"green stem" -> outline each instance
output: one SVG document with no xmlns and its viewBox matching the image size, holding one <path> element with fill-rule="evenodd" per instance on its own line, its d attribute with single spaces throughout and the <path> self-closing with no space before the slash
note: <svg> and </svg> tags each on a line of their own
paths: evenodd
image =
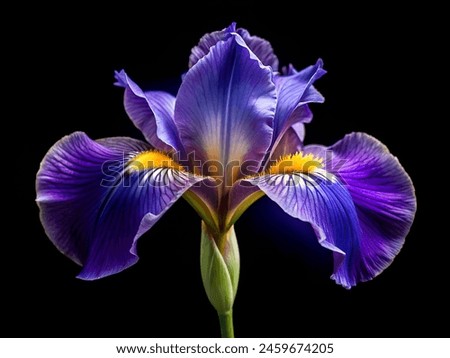
<svg viewBox="0 0 450 358">
<path fill-rule="evenodd" d="M 229 311 L 223 314 L 219 314 L 219 318 L 221 331 L 221 337 L 224 338 L 234 338 L 234 332 L 233 323 L 232 310 Z"/>
</svg>

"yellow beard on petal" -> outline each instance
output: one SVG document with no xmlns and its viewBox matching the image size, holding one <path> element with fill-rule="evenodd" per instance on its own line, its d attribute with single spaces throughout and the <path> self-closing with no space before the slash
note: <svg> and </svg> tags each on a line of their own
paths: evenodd
<svg viewBox="0 0 450 358">
<path fill-rule="evenodd" d="M 285 155 L 281 157 L 272 165 L 269 168 L 264 174 L 280 174 L 303 173 L 312 173 L 317 169 L 323 167 L 323 159 L 312 154 L 306 154 L 306 155 L 302 152 L 298 152 L 294 154 Z"/>
<path fill-rule="evenodd" d="M 138 154 L 129 160 L 126 167 L 129 172 L 141 171 L 156 168 L 168 168 L 175 169 L 180 171 L 184 171 L 183 167 L 175 161 L 165 154 L 158 151 L 150 150 Z"/>
</svg>

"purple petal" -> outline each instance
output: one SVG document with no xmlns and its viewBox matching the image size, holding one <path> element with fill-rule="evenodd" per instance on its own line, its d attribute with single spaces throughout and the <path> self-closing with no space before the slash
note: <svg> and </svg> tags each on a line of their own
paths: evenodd
<svg viewBox="0 0 450 358">
<path fill-rule="evenodd" d="M 247 45 L 252 51 L 260 60 L 263 64 L 267 66 L 271 66 L 274 72 L 278 70 L 279 62 L 277 57 L 274 53 L 274 51 L 270 43 L 266 40 L 256 36 L 251 36 L 249 32 L 245 29 L 241 28 L 236 31 L 244 40 Z"/>
<path fill-rule="evenodd" d="M 189 68 L 193 66 L 202 58 L 209 53 L 211 47 L 215 46 L 219 42 L 228 39 L 232 33 L 236 31 L 236 23 L 232 23 L 229 27 L 219 31 L 213 31 L 215 32 L 205 34 L 200 40 L 197 46 L 193 47 L 191 50 L 191 54 L 189 58 Z"/>
<path fill-rule="evenodd" d="M 283 66 L 281 70 L 281 74 L 284 76 L 290 76 L 298 73 L 298 72 L 295 67 L 291 64 L 287 65 L 289 66 Z"/>
<path fill-rule="evenodd" d="M 287 128 L 282 135 L 277 138 L 273 144 L 271 151 L 268 157 L 269 161 L 278 160 L 281 156 L 295 153 L 302 150 L 304 138 L 305 138 L 305 128 L 304 123 L 309 123 L 312 119 L 313 114 L 306 104 L 295 109 L 286 124 Z M 270 162 L 265 162 L 266 167 L 270 165 Z"/>
<path fill-rule="evenodd" d="M 124 99 L 125 110 L 137 128 L 141 131 L 148 142 L 158 149 L 165 152 L 178 151 L 182 150 L 178 132 L 173 119 L 174 115 L 175 97 L 168 93 L 160 91 L 151 91 L 145 92 L 125 74 L 123 70 L 115 74 L 117 80 L 116 85 L 120 86 L 125 88 Z"/>
<path fill-rule="evenodd" d="M 281 138 L 271 154 L 272 161 L 276 161 L 281 157 L 285 155 L 292 154 L 302 150 L 303 145 L 304 131 L 304 127 L 303 123 L 297 123 L 292 127 L 288 128 L 288 129 Z M 270 162 L 266 165 L 270 166 Z"/>
<path fill-rule="evenodd" d="M 355 204 L 362 232 L 361 239 L 361 266 L 353 266 L 349 268 L 350 275 L 359 276 L 362 281 L 370 280 L 388 267 L 400 250 L 410 229 L 415 215 L 416 203 L 413 185 L 409 177 L 398 161 L 380 141 L 364 133 L 353 133 L 348 135 L 327 150 L 318 146 L 309 146 L 304 149 L 308 152 L 313 152 L 326 158 L 326 165 L 327 169 L 334 172 L 347 187 Z M 336 273 L 334 278 L 338 281 L 343 279 L 340 274 Z"/>
<path fill-rule="evenodd" d="M 228 28 L 210 33 L 204 35 L 200 40 L 198 45 L 192 48 L 189 60 L 189 68 L 196 64 L 199 60 L 209 53 L 211 47 L 215 46 L 220 41 L 227 40 L 233 33 L 237 33 L 241 36 L 248 47 L 260 60 L 264 65 L 271 66 L 274 71 L 278 71 L 278 59 L 275 55 L 272 46 L 268 41 L 256 36 L 251 36 L 249 32 L 245 29 L 240 28 L 236 30 L 236 24 L 232 23 Z"/>
<path fill-rule="evenodd" d="M 300 128 L 294 126 L 297 124 L 301 123 L 305 124 L 311 122 L 313 118 L 313 114 L 308 105 L 307 104 L 303 104 L 295 109 L 285 124 L 289 127 L 296 127 L 293 129 L 296 130 L 295 128 Z M 301 135 L 299 134 L 300 138 L 301 136 L 303 141 L 304 137 L 304 133 Z"/>
<path fill-rule="evenodd" d="M 228 207 L 226 221 L 227 225 L 230 227 L 234 224 L 245 211 L 251 205 L 257 200 L 264 195 L 258 187 L 253 185 L 246 180 L 240 180 L 235 182 L 230 190 L 229 195 Z"/>
<path fill-rule="evenodd" d="M 84 266 L 78 278 L 90 280 L 99 278 L 119 272 L 134 264 L 138 259 L 136 252 L 136 242 L 193 183 L 199 181 L 198 177 L 189 177 L 186 173 L 166 168 L 158 168 L 137 172 L 126 172 L 123 167 L 135 153 L 150 149 L 146 143 L 127 138 L 111 138 L 103 139 L 98 142 L 92 140 L 83 133 L 77 132 L 60 140 L 50 150 L 41 164 L 36 183 L 37 199 L 42 223 L 48 236 L 58 249 L 73 260 Z"/>
<path fill-rule="evenodd" d="M 355 207 L 349 192 L 334 176 L 318 168 L 309 175 L 301 173 L 266 175 L 248 180 L 258 186 L 266 195 L 274 201 L 288 214 L 303 221 L 311 223 L 322 246 L 333 251 L 334 255 L 334 277 L 339 284 L 349 288 L 361 280 L 362 271 L 354 271 L 352 267 L 362 267 L 362 261 L 360 243 L 360 229 Z"/>
<path fill-rule="evenodd" d="M 191 187 L 183 196 L 183 197 L 196 211 L 207 226 L 214 231 L 220 231 L 220 219 L 218 215 L 219 211 L 219 189 L 214 179 L 205 176 L 205 180 Z"/>
<path fill-rule="evenodd" d="M 249 161 L 258 167 L 271 142 L 272 134 L 272 124 L 276 103 L 275 87 L 272 81 L 272 71 L 261 63 L 247 47 L 238 34 L 234 34 L 231 38 L 214 46 L 207 55 L 188 71 L 180 88 L 177 99 L 175 111 L 175 120 L 187 153 L 194 152 L 196 159 L 203 162 L 210 161 L 218 162 L 225 166 L 233 162 L 240 164 Z"/>
<path fill-rule="evenodd" d="M 288 72 L 293 74 L 285 76 L 275 76 L 275 81 L 278 98 L 276 113 L 274 120 L 274 135 L 273 140 L 274 142 L 295 122 L 303 119 L 303 117 L 291 118 L 297 108 L 307 103 L 316 102 L 320 103 L 324 101 L 323 96 L 312 86 L 314 82 L 327 72 L 323 69 L 323 62 L 319 59 L 316 64 L 305 69 L 299 72 Z"/>
</svg>

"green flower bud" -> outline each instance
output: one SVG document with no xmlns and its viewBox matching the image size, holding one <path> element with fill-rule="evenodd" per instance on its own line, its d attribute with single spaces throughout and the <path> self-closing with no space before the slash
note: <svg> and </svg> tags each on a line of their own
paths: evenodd
<svg viewBox="0 0 450 358">
<path fill-rule="evenodd" d="M 238 245 L 233 225 L 228 232 L 218 235 L 213 235 L 204 222 L 202 222 L 201 245 L 201 274 L 206 293 L 211 303 L 220 315 L 230 312 L 232 309 L 238 286 L 240 263 Z"/>
</svg>

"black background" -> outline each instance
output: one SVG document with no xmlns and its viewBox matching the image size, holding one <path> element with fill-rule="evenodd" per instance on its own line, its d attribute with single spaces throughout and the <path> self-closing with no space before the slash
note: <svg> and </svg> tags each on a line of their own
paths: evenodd
<svg viewBox="0 0 450 358">
<path fill-rule="evenodd" d="M 141 138 L 122 108 L 122 90 L 113 86 L 113 71 L 124 68 L 133 79 L 147 89 L 171 88 L 186 69 L 190 49 L 204 33 L 227 27 L 233 20 L 254 34 L 270 40 L 283 66 L 292 63 L 299 69 L 311 64 L 321 57 L 329 73 L 316 84 L 327 100 L 323 105 L 313 105 L 314 121 L 307 128 L 307 143 L 332 144 L 351 131 L 364 131 L 380 139 L 399 159 L 415 183 L 418 201 L 417 216 L 404 248 L 389 268 L 377 278 L 348 291 L 331 282 L 331 256 L 306 233 L 303 225 L 285 215 L 271 201 L 263 199 L 245 213 L 236 226 L 241 253 L 241 278 L 234 309 L 236 335 L 240 337 L 399 337 L 442 336 L 449 317 L 449 294 L 443 291 L 448 284 L 446 246 L 449 233 L 440 234 L 440 221 L 434 220 L 430 186 L 430 165 L 436 161 L 430 158 L 428 140 L 425 95 L 431 90 L 421 82 L 432 70 L 424 63 L 430 44 L 423 32 L 428 15 L 421 8 L 395 10 L 367 5 L 363 8 L 312 6 L 299 1 L 295 7 L 275 3 L 272 8 L 249 2 L 211 4 L 180 8 L 174 4 L 159 9 L 111 7 L 98 10 L 77 7 L 27 8 L 6 34 L 12 64 L 5 69 L 5 77 L 13 76 L 12 102 L 4 105 L 4 118 L 18 128 L 5 133 L 3 143 L 13 142 L 7 153 L 5 176 L 8 182 L 6 207 L 13 218 L 3 223 L 1 298 L 2 302 L 1 335 L 13 337 L 216 337 L 219 333 L 217 318 L 203 291 L 199 268 L 200 219 L 182 199 L 139 242 L 140 263 L 119 274 L 92 283 L 75 279 L 80 268 L 57 251 L 46 237 L 39 221 L 35 202 L 34 180 L 40 161 L 52 144 L 65 135 L 80 129 L 93 138 L 123 135 Z"/>
</svg>

